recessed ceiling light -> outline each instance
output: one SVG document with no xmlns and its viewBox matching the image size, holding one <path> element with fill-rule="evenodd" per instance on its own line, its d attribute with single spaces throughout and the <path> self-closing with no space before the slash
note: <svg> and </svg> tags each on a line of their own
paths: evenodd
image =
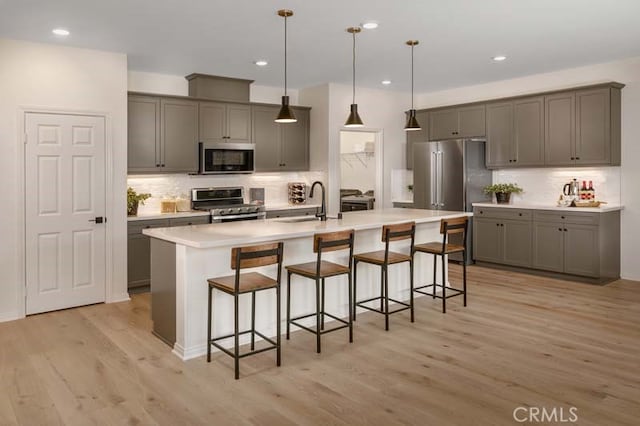
<svg viewBox="0 0 640 426">
<path fill-rule="evenodd" d="M 362 24 L 362 27 L 365 29 L 375 29 L 378 27 L 378 23 L 376 22 L 370 21 Z"/>
<path fill-rule="evenodd" d="M 268 63 L 266 60 L 258 60 L 253 63 L 258 66 L 263 67 L 269 64 Z"/>
<path fill-rule="evenodd" d="M 52 32 L 53 34 L 59 36 L 67 36 L 71 33 L 67 30 L 62 28 L 56 28 L 52 30 Z"/>
<path fill-rule="evenodd" d="M 507 59 L 507 57 L 503 55 L 500 55 L 492 57 L 493 61 L 499 62 L 503 61 Z"/>
<path fill-rule="evenodd" d="M 392 83 L 391 80 L 383 80 L 382 79 L 381 84 L 386 85 L 390 85 Z"/>
</svg>

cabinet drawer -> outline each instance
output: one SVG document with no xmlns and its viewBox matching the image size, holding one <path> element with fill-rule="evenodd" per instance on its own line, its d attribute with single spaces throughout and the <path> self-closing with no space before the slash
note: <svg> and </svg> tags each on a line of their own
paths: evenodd
<svg viewBox="0 0 640 426">
<path fill-rule="evenodd" d="M 302 216 L 306 216 L 315 215 L 318 210 L 316 207 L 312 207 L 308 208 L 296 208 L 276 210 L 266 211 L 266 219 L 276 218 L 293 217 Z"/>
<path fill-rule="evenodd" d="M 483 217 L 499 219 L 531 220 L 532 216 L 531 210 L 522 209 L 502 208 L 494 208 L 478 207 L 474 207 L 474 217 L 480 218 Z"/>
<path fill-rule="evenodd" d="M 141 234 L 143 229 L 166 227 L 170 226 L 168 219 L 155 219 L 153 220 L 145 220 L 141 221 L 129 222 L 127 227 L 129 235 L 134 234 Z"/>
<path fill-rule="evenodd" d="M 176 226 L 186 226 L 191 225 L 206 224 L 210 223 L 209 216 L 195 216 L 191 217 L 187 217 L 175 218 L 169 219 L 169 226 L 173 227 Z"/>
<path fill-rule="evenodd" d="M 595 225 L 599 224 L 599 213 L 586 213 L 557 211 L 559 212 L 551 211 L 534 211 L 534 220 L 540 222 L 554 222 L 590 225 Z"/>
</svg>

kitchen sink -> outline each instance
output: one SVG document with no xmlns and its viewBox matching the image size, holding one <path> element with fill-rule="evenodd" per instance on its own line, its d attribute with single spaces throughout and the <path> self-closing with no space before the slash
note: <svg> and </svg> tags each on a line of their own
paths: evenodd
<svg viewBox="0 0 640 426">
<path fill-rule="evenodd" d="M 278 219 L 277 221 L 279 222 L 286 223 L 295 223 L 302 222 L 319 221 L 319 218 L 311 216 L 305 216 L 303 217 L 295 217 Z"/>
</svg>

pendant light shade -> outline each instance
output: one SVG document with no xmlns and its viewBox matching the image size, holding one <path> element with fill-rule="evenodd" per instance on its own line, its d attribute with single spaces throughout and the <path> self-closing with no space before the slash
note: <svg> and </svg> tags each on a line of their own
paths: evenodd
<svg viewBox="0 0 640 426">
<path fill-rule="evenodd" d="M 351 27 L 346 30 L 352 34 L 353 38 L 352 71 L 353 69 L 352 78 L 353 76 L 352 85 L 352 103 L 350 107 L 350 113 L 345 123 L 345 127 L 362 127 L 363 123 L 358 113 L 358 107 L 355 101 L 355 85 L 356 63 L 356 46 L 355 37 L 357 33 L 361 32 L 361 27 Z"/>
<path fill-rule="evenodd" d="M 405 43 L 411 47 L 411 109 L 409 110 L 409 114 L 404 130 L 407 131 L 414 131 L 421 130 L 421 127 L 416 118 L 416 111 L 414 108 L 414 46 L 418 45 L 419 41 L 417 40 L 410 40 Z"/>
<path fill-rule="evenodd" d="M 284 18 L 284 89 L 284 94 L 282 97 L 282 104 L 278 115 L 275 120 L 275 122 L 282 123 L 295 123 L 297 120 L 293 112 L 289 106 L 289 97 L 287 94 L 287 18 L 293 16 L 293 11 L 285 9 L 277 11 L 278 15 Z"/>
</svg>

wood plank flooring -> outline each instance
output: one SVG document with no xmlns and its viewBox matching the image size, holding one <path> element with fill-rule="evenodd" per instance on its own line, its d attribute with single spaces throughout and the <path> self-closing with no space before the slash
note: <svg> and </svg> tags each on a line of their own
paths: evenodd
<svg viewBox="0 0 640 426">
<path fill-rule="evenodd" d="M 151 335 L 149 294 L 134 295 L 131 302 L 93 306 L 44 314 L 0 325 L 0 425 L 38 425 L 42 424 L 97 425 L 143 424 L 148 425 L 362 425 L 487 425 L 518 424 L 511 414 L 518 406 L 562 409 L 567 420 L 570 407 L 576 407 L 579 425 L 637 425 L 640 421 L 640 283 L 621 280 L 605 286 L 588 285 L 472 266 L 469 270 L 469 307 L 463 308 L 461 298 L 448 299 L 447 314 L 442 315 L 440 301 L 424 297 L 416 300 L 416 323 L 410 323 L 408 311 L 391 316 L 391 331 L 385 332 L 381 315 L 362 313 L 355 324 L 353 345 L 348 343 L 346 330 L 323 336 L 323 354 L 315 354 L 315 336 L 305 332 L 294 332 L 290 341 L 283 340 L 283 366 L 276 369 L 273 351 L 241 360 L 241 380 L 233 380 L 232 359 L 219 353 L 209 365 L 203 357 L 184 363 L 171 354 L 168 347 Z M 459 282 L 460 268 L 452 267 L 452 282 Z"/>
</svg>

